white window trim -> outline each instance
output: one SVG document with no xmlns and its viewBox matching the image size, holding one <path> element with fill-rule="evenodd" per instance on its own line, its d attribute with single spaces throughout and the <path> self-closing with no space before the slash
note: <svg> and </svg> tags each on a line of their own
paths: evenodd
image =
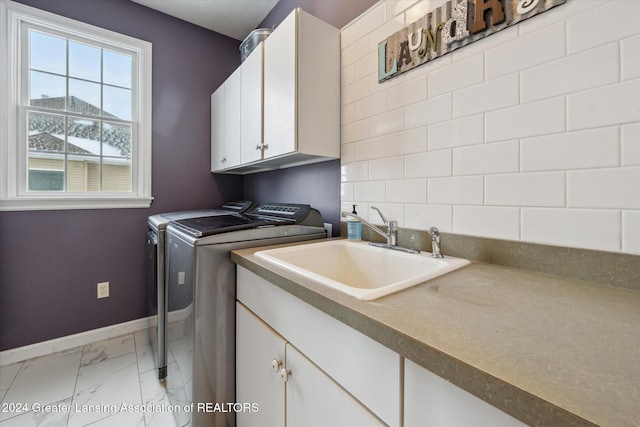
<svg viewBox="0 0 640 427">
<path fill-rule="evenodd" d="M 149 207 L 153 199 L 151 195 L 151 131 L 152 49 L 151 43 L 137 39 L 7 0 L 0 0 L 0 84 L 0 211 L 69 209 L 130 208 L 138 208 Z M 18 113 L 20 80 L 21 76 L 18 68 L 20 51 L 19 45 L 20 27 L 23 22 L 45 27 L 87 39 L 94 39 L 103 43 L 106 39 L 112 44 L 134 52 L 137 56 L 137 68 L 134 77 L 138 110 L 137 121 L 138 143 L 132 147 L 132 161 L 136 163 L 132 179 L 132 193 L 46 193 L 24 194 L 21 189 L 26 183 L 20 182 L 18 163 L 26 152 L 19 152 L 16 140 L 18 133 Z"/>
</svg>

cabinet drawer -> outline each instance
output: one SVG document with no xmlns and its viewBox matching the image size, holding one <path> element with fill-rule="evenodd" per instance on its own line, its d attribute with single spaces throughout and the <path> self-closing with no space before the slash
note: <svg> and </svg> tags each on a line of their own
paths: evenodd
<svg viewBox="0 0 640 427">
<path fill-rule="evenodd" d="M 392 426 L 398 426 L 400 419 L 401 384 L 400 379 L 400 356 L 391 350 L 258 276 L 242 267 L 238 267 L 237 281 L 238 283 L 237 298 L 271 327 L 302 352 L 308 358 L 386 423 Z"/>
</svg>

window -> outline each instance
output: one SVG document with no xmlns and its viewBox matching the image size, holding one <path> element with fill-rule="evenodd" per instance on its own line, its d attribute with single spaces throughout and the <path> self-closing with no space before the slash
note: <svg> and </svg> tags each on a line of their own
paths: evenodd
<svg viewBox="0 0 640 427">
<path fill-rule="evenodd" d="M 141 207 L 149 207 L 151 200 L 151 47 L 149 43 L 5 0 L 0 0 L 2 76 L 0 91 L 0 147 L 2 151 L 2 183 L 0 187 L 0 210 Z"/>
</svg>

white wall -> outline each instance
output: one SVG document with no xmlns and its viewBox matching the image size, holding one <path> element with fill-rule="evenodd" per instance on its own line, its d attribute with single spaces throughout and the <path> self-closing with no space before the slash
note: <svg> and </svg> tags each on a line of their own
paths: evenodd
<svg viewBox="0 0 640 427">
<path fill-rule="evenodd" d="M 595 0 L 574 0 L 380 84 L 377 80 L 377 44 L 446 1 L 386 0 L 379 3 L 342 29 L 342 168 L 341 201 L 343 210 L 351 210 L 351 203 L 358 203 L 358 213 L 381 224 L 371 205 L 379 206 L 388 218 L 399 220 L 400 226 L 426 230 L 430 225 L 455 233 L 640 254 L 640 24 L 640 0 L 603 1 Z"/>
</svg>

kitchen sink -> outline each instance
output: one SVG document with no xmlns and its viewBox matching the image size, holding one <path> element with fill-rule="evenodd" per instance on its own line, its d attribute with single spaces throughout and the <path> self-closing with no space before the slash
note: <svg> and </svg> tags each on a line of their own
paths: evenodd
<svg viewBox="0 0 640 427">
<path fill-rule="evenodd" d="M 430 253 L 411 254 L 393 250 L 371 246 L 364 242 L 354 242 L 346 240 L 333 240 L 309 244 L 258 251 L 255 255 L 272 264 L 303 275 L 320 284 L 339 290 L 360 300 L 370 301 L 424 282 L 469 264 L 468 260 L 450 257 L 438 259 L 432 258 Z"/>
</svg>

